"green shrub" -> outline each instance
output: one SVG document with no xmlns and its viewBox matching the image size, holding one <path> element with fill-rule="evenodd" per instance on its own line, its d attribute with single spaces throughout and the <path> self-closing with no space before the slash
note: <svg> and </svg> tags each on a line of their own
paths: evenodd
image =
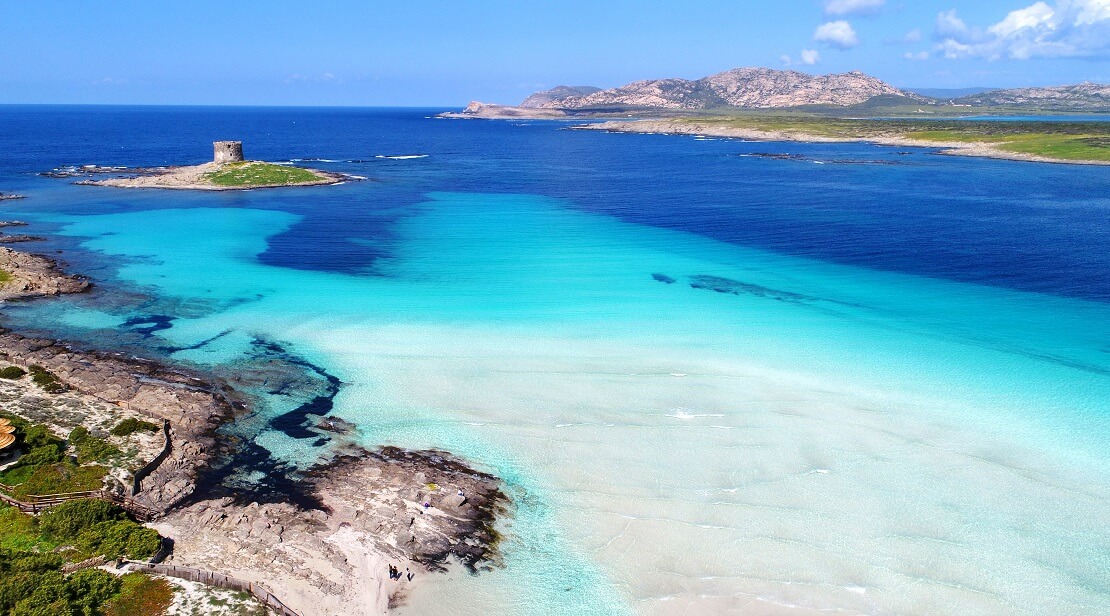
<svg viewBox="0 0 1110 616">
<path fill-rule="evenodd" d="M 124 519 L 124 514 L 120 508 L 108 502 L 90 499 L 65 502 L 49 509 L 38 518 L 40 530 L 47 536 L 58 541 L 75 539 L 81 532 L 102 522 Z"/>
<path fill-rule="evenodd" d="M 25 424 L 22 437 L 24 444 L 28 447 L 33 448 L 41 446 L 54 444 L 63 447 L 65 442 L 60 438 L 56 436 L 48 429 L 44 426 L 36 424 L 33 425 Z"/>
<path fill-rule="evenodd" d="M 103 605 L 118 595 L 122 586 L 121 581 L 109 573 L 98 569 L 86 569 L 74 573 L 67 577 L 57 570 L 22 576 L 19 580 L 20 588 L 0 581 L 0 608 L 6 608 L 3 612 L 15 616 L 95 616 L 102 613 Z M 17 599 L 11 607 L 12 599 Z"/>
<path fill-rule="evenodd" d="M 73 612 L 69 608 L 68 594 L 65 576 L 59 571 L 48 571 L 38 575 L 34 581 L 34 585 L 27 596 L 17 602 L 14 608 L 8 613 L 12 616 L 70 616 Z"/>
<path fill-rule="evenodd" d="M 21 368 L 16 366 L 8 366 L 0 370 L 0 379 L 5 379 L 14 380 L 22 378 L 27 372 Z"/>
<path fill-rule="evenodd" d="M 67 576 L 60 571 L 67 560 L 59 553 L 34 551 L 38 546 L 27 549 L 0 549 L 0 614 L 23 616 L 96 616 L 107 613 L 116 616 L 150 616 L 164 613 L 172 598 L 172 590 L 167 583 L 164 588 L 140 583 L 144 580 L 122 579 L 100 569 L 83 569 Z M 118 526 L 125 545 L 129 542 L 140 541 L 135 536 L 144 535 L 135 529 L 148 530 L 127 519 L 105 520 L 101 518 L 122 514 L 107 503 L 89 505 L 87 501 L 77 501 L 60 506 L 65 508 L 43 514 L 38 520 L 61 533 L 84 527 L 86 533 L 90 522 L 96 520 L 92 525 Z M 131 593 L 147 589 L 159 598 L 156 603 L 138 602 L 138 606 L 155 605 L 161 609 L 145 611 L 117 612 L 110 608 L 126 589 Z M 23 531 L 30 532 L 34 529 L 33 517 L 11 509 L 14 514 L 23 518 Z"/>
<path fill-rule="evenodd" d="M 41 366 L 37 365 L 31 365 L 29 369 L 33 382 L 37 385 L 44 391 L 48 393 L 60 393 L 68 390 L 67 386 L 58 379 L 58 377 Z"/>
<path fill-rule="evenodd" d="M 108 470 L 105 466 L 97 465 L 78 466 L 68 462 L 54 464 L 37 467 L 28 479 L 16 486 L 13 496 L 21 499 L 33 495 L 43 495 L 97 490 L 103 488 L 103 479 Z"/>
<path fill-rule="evenodd" d="M 23 466 L 17 465 L 0 472 L 0 482 L 10 486 L 16 486 L 24 482 L 31 477 L 38 467 L 36 466 Z"/>
<path fill-rule="evenodd" d="M 43 572 L 58 569 L 64 564 L 64 560 L 61 555 L 53 553 L 8 553 L 9 558 L 6 564 L 7 570 L 11 572 L 25 572 L 32 573 Z"/>
<path fill-rule="evenodd" d="M 116 436 L 127 436 L 138 431 L 144 431 L 155 432 L 159 430 L 160 426 L 150 422 L 140 420 L 136 418 L 131 417 L 123 420 L 109 431 Z"/>
<path fill-rule="evenodd" d="M 120 450 L 103 439 L 91 435 L 85 427 L 79 426 L 71 431 L 68 442 L 75 448 L 79 463 L 98 462 L 105 462 L 112 458 L 121 454 Z"/>
<path fill-rule="evenodd" d="M 48 552 L 56 546 L 43 539 L 35 523 L 35 517 L 23 513 L 14 507 L 5 505 L 0 507 L 0 547 L 4 550 L 21 551 L 25 552 L 44 551 Z M 2 567 L 4 557 L 0 555 L 0 567 Z"/>
<path fill-rule="evenodd" d="M 162 537 L 156 530 L 136 524 L 129 535 L 126 547 L 125 553 L 129 558 L 146 560 L 151 558 L 161 547 Z"/>
<path fill-rule="evenodd" d="M 13 574 L 7 574 L 0 578 L 0 613 L 10 614 L 18 602 L 28 597 L 36 586 L 40 574 L 36 573 L 21 572 Z"/>
<path fill-rule="evenodd" d="M 100 607 L 119 593 L 122 585 L 117 577 L 103 570 L 91 568 L 80 570 L 68 576 L 66 583 L 69 599 L 78 614 L 93 616 L 101 613 Z"/>
<path fill-rule="evenodd" d="M 35 447 L 19 458 L 19 465 L 27 467 L 36 467 L 60 462 L 64 459 L 64 455 L 60 446 L 54 443 Z"/>
<path fill-rule="evenodd" d="M 80 552 L 87 556 L 102 555 L 110 559 L 125 557 L 136 559 L 149 559 L 160 547 L 161 537 L 155 530 L 144 527 L 130 520 L 125 519 L 100 522 L 82 531 L 77 538 L 75 545 Z"/>
</svg>

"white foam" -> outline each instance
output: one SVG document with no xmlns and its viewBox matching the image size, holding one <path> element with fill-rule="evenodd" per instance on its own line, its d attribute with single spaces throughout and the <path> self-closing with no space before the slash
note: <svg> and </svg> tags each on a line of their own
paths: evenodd
<svg viewBox="0 0 1110 616">
<path fill-rule="evenodd" d="M 690 413 L 683 410 L 677 410 L 672 413 L 666 415 L 677 419 L 687 420 L 701 418 L 708 418 L 725 417 L 725 414 L 715 413 Z"/>
<path fill-rule="evenodd" d="M 376 155 L 375 158 L 380 159 L 398 160 L 402 160 L 419 159 L 428 157 L 430 155 L 424 154 L 416 154 L 412 155 Z"/>
</svg>

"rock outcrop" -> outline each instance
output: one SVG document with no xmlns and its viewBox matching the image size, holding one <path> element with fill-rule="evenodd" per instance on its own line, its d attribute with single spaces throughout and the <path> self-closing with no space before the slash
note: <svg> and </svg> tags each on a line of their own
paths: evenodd
<svg viewBox="0 0 1110 616">
<path fill-rule="evenodd" d="M 413 561 L 430 570 L 441 570 L 454 559 L 473 570 L 494 560 L 497 537 L 492 524 L 508 503 L 497 477 L 476 470 L 452 455 L 441 451 L 412 451 L 394 447 L 385 447 L 378 450 L 346 455 L 312 473 L 318 496 L 335 517 L 359 521 L 359 526 L 373 531 L 379 550 Z"/>
<path fill-rule="evenodd" d="M 410 451 L 389 447 L 372 452 L 363 450 L 311 471 L 306 480 L 326 509 L 305 511 L 287 503 L 241 503 L 230 497 L 201 501 L 175 511 L 154 526 L 175 540 L 171 564 L 220 570 L 246 580 L 261 582 L 280 592 L 282 599 L 304 614 L 380 614 L 399 600 L 411 582 L 407 575 L 387 580 L 387 567 L 393 566 L 416 577 L 458 561 L 473 570 L 496 562 L 497 535 L 491 525 L 508 503 L 496 478 L 475 470 L 446 453 L 434 451 Z"/>
<path fill-rule="evenodd" d="M 40 296 L 51 296 L 66 293 L 76 293 L 84 291 L 90 287 L 90 283 L 84 278 L 63 273 L 53 259 L 0 247 L 0 268 L 10 279 L 0 283 L 0 300 Z"/>
<path fill-rule="evenodd" d="M 622 107 L 675 109 L 702 109 L 722 107 L 755 108 L 777 108 L 807 105 L 829 105 L 846 106 L 858 104 L 877 96 L 890 95 L 922 100 L 919 96 L 896 88 L 878 79 L 859 72 L 815 76 L 793 71 L 785 71 L 763 68 L 739 68 L 695 80 L 676 78 L 638 81 L 618 88 L 598 91 L 583 95 L 559 88 L 529 97 L 526 101 L 540 101 L 538 107 L 552 109 L 572 109 Z M 550 93 L 568 93 L 560 98 Z"/>
</svg>

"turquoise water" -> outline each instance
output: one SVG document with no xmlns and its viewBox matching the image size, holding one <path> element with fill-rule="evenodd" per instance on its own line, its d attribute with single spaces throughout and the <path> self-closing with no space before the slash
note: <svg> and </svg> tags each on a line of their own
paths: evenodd
<svg viewBox="0 0 1110 616">
<path fill-rule="evenodd" d="M 460 571 L 426 580 L 399 611 L 414 614 L 813 614 L 1100 614 L 1110 612 L 1110 305 L 1101 299 L 1099 252 L 1056 254 L 1076 247 L 1010 246 L 1028 266 L 1010 269 L 1003 246 L 1015 237 L 1105 231 L 1104 171 L 944 159 L 945 171 L 858 163 L 890 155 L 873 146 L 830 146 L 812 154 L 855 161 L 833 176 L 824 166 L 733 158 L 768 188 L 751 197 L 770 219 L 794 209 L 811 245 L 777 250 L 735 237 L 740 223 L 717 227 L 704 222 L 730 212 L 704 212 L 703 227 L 675 223 L 728 190 L 728 176 L 686 201 L 648 202 L 653 191 L 606 193 L 604 199 L 643 200 L 652 220 L 638 219 L 634 206 L 609 212 L 571 191 L 550 191 L 541 169 L 557 165 L 587 186 L 603 181 L 561 159 L 522 166 L 511 143 L 468 156 L 459 149 L 375 168 L 375 181 L 325 189 L 227 195 L 106 192 L 26 181 L 41 201 L 18 204 L 18 214 L 95 272 L 100 293 L 10 310 L 12 319 L 90 341 L 125 335 L 126 319 L 158 309 L 174 318 L 151 338 L 175 359 L 216 367 L 242 362 L 258 339 L 272 340 L 344 381 L 331 412 L 357 424 L 363 443 L 445 448 L 503 476 L 514 502 L 501 567 L 474 577 Z M 915 241 L 926 276 L 892 253 L 880 268 L 862 247 L 826 243 L 825 231 L 847 243 L 853 215 L 885 230 L 892 245 L 912 246 L 888 212 L 868 216 L 831 196 L 854 190 L 921 172 L 943 194 L 948 184 L 1043 173 L 1042 185 L 1002 205 L 1015 220 L 974 209 L 974 188 L 960 188 L 962 213 L 942 224 L 916 186 L 892 180 L 881 188 L 911 216 L 924 211 Z M 720 164 L 686 149 L 735 147 L 651 137 L 638 143 L 616 175 L 653 177 L 646 169 Z M 264 423 L 253 439 L 283 461 L 307 465 L 328 451 Z M 463 158 L 456 182 L 433 182 L 435 156 Z M 830 206 L 823 210 L 774 182 L 777 175 L 815 183 L 804 195 Z M 979 256 L 968 264 L 943 249 L 933 226 L 960 238 L 951 244 Z M 1049 225 L 1046 212 L 1066 209 L 1095 223 Z M 278 417 L 298 402 L 274 395 L 262 414 Z M 1050 195 L 1056 172 L 1074 174 L 1065 195 Z M 458 131 L 502 131 L 506 125 L 479 123 Z M 572 149 L 580 133 L 558 134 L 558 145 Z M 397 146 L 388 153 L 420 153 L 432 147 Z M 626 136 L 588 135 L 595 145 Z"/>
<path fill-rule="evenodd" d="M 193 209 L 59 218 L 62 234 L 82 237 L 84 247 L 127 259 L 116 276 L 167 296 L 203 298 L 223 308 L 201 318 L 179 319 L 162 336 L 183 347 L 232 329 L 233 334 L 182 356 L 196 362 L 227 362 L 246 352 L 254 335 L 286 342 L 347 382 L 333 412 L 358 424 L 365 442 L 442 447 L 492 467 L 510 481 L 517 504 L 503 571 L 444 583 L 435 593 L 459 593 L 477 614 L 500 608 L 522 613 L 668 612 L 672 600 L 719 608 L 744 595 L 745 576 L 797 573 L 818 589 L 765 600 L 818 606 L 831 599 L 854 610 L 891 601 L 907 610 L 946 585 L 960 587 L 994 568 L 998 579 L 979 580 L 983 614 L 1038 605 L 1070 610 L 1105 599 L 1105 576 L 1076 555 L 1106 555 L 1104 461 L 1110 387 L 1103 329 L 1104 305 L 864 270 L 784 257 L 576 212 L 559 201 L 525 195 L 437 194 L 398 230 L 402 248 L 373 278 L 270 267 L 255 261 L 266 240 L 297 222 L 290 213 L 245 209 Z M 1028 597 L 1029 586 L 1047 562 L 1092 587 L 1070 582 L 1060 597 Z M 314 453 L 306 443 L 270 431 L 258 441 L 280 455 L 305 463 Z M 760 288 L 737 295 L 693 288 L 682 282 L 702 274 L 737 280 Z M 932 565 L 893 567 L 885 559 L 911 545 L 944 564 L 945 580 Z M 1047 497 L 1055 489 L 1068 500 L 1027 520 L 1029 497 Z M 971 590 L 950 587 L 953 600 L 975 614 Z M 67 322 L 100 327 L 102 317 L 73 310 Z M 680 281 L 669 285 L 651 278 L 655 272 Z M 1065 470 L 1070 462 L 1085 470 L 1076 477 Z M 431 609 L 416 596 L 414 611 Z"/>
</svg>

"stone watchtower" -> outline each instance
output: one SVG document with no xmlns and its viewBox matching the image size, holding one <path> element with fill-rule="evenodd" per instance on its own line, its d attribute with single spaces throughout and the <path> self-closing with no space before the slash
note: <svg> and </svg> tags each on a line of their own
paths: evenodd
<svg viewBox="0 0 1110 616">
<path fill-rule="evenodd" d="M 243 162 L 242 142 L 238 141 L 213 141 L 214 151 L 214 163 L 221 164 L 232 162 Z"/>
</svg>

